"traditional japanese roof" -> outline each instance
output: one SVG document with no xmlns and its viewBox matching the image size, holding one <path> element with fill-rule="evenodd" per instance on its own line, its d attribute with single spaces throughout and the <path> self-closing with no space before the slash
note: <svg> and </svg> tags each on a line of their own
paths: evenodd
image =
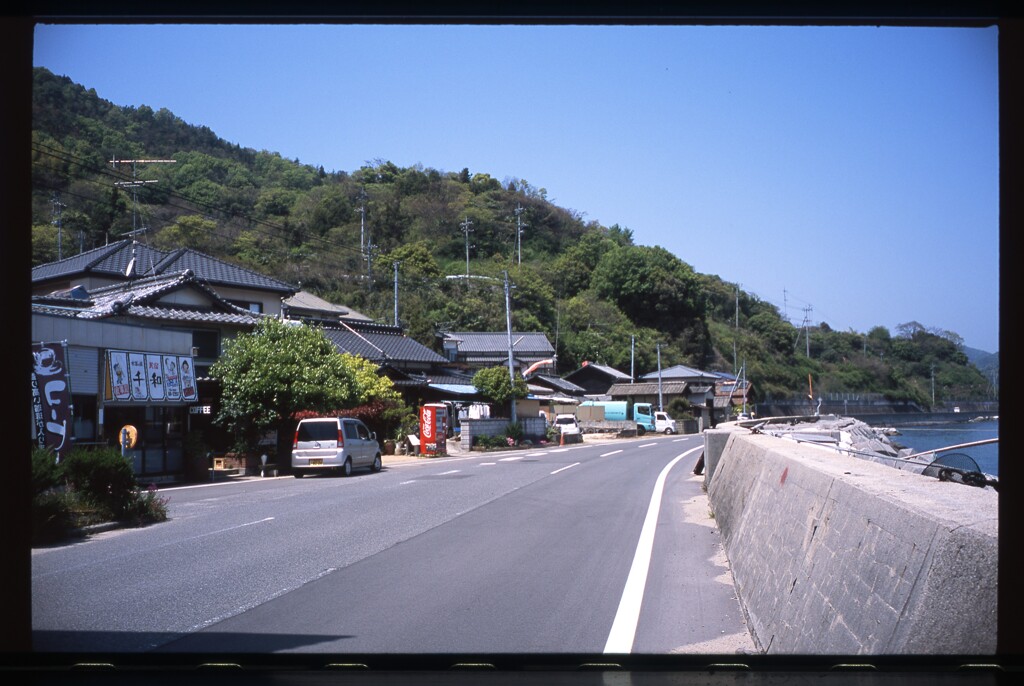
<svg viewBox="0 0 1024 686">
<path fill-rule="evenodd" d="M 460 355 L 497 354 L 503 353 L 507 355 L 509 344 L 508 332 L 449 332 L 444 334 L 444 340 L 455 342 Z M 528 355 L 550 357 L 555 350 L 543 332 L 512 332 L 512 339 L 513 354 L 517 357 Z"/>
<path fill-rule="evenodd" d="M 372 321 L 370 317 L 344 306 L 333 304 L 307 291 L 300 291 L 294 295 L 287 298 L 282 301 L 287 316 L 294 317 L 308 316 L 334 320 L 341 318 L 349 320 Z"/>
<path fill-rule="evenodd" d="M 126 239 L 61 260 L 32 268 L 32 282 L 37 283 L 71 278 L 91 274 L 111 279 L 128 280 L 167 274 L 175 274 L 190 269 L 198 279 L 212 284 L 291 294 L 297 291 L 298 287 L 188 248 L 165 251 Z M 129 276 L 128 269 L 129 263 L 134 265 Z"/>
<path fill-rule="evenodd" d="M 567 380 L 554 376 L 541 374 L 537 374 L 530 377 L 530 381 L 546 387 L 550 389 L 570 395 L 582 395 L 586 392 L 584 388 Z"/>
<path fill-rule="evenodd" d="M 403 334 L 400 329 L 381 325 L 370 325 L 362 324 L 342 328 L 324 327 L 323 332 L 340 352 L 357 355 L 379 364 L 391 361 L 437 364 L 446 363 L 446 359 L 429 348 Z"/>
<path fill-rule="evenodd" d="M 166 321 L 184 321 L 253 326 L 262 317 L 223 300 L 214 290 L 197 280 L 193 272 L 185 270 L 180 273 L 148 277 L 87 291 L 79 286 L 47 295 L 33 296 L 31 300 L 33 312 L 82 319 L 95 320 L 113 317 L 128 317 Z M 184 288 L 191 288 L 202 292 L 209 300 L 209 306 L 191 306 L 161 301 L 164 296 Z"/>
<path fill-rule="evenodd" d="M 698 380 L 709 381 L 713 383 L 721 377 L 718 373 L 707 372 L 681 365 L 676 365 L 660 370 L 660 376 L 663 381 L 667 379 L 673 379 Z M 656 380 L 660 377 L 658 370 L 650 373 L 642 375 L 640 378 L 646 380 Z"/>
<path fill-rule="evenodd" d="M 607 391 L 607 395 L 614 397 L 643 396 L 658 395 L 660 385 L 656 382 L 620 383 L 613 384 Z M 662 395 L 680 395 L 688 393 L 692 393 L 696 390 L 690 387 L 688 382 L 676 380 L 664 381 L 660 384 Z"/>
<path fill-rule="evenodd" d="M 608 376 L 615 378 L 628 380 L 631 378 L 630 375 L 609 366 L 587 361 L 584 361 L 580 368 L 566 375 L 566 378 L 579 373 L 584 370 L 592 371 L 596 371 Z"/>
</svg>

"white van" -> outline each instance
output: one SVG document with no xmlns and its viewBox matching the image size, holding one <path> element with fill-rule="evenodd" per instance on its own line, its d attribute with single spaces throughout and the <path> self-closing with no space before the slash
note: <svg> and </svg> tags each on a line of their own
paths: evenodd
<svg viewBox="0 0 1024 686">
<path fill-rule="evenodd" d="M 373 473 L 382 469 L 381 449 L 375 435 L 357 418 L 332 418 L 301 419 L 296 429 L 291 456 L 292 474 L 299 479 L 308 473 L 329 472 L 339 472 L 347 476 L 356 468 L 368 467 Z"/>
<path fill-rule="evenodd" d="M 675 434 L 677 431 L 676 421 L 665 412 L 659 411 L 655 411 L 655 422 L 656 432 L 668 435 Z"/>
</svg>

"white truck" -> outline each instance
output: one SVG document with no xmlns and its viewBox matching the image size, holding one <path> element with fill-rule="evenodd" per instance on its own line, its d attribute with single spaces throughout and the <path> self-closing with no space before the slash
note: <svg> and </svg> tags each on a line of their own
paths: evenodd
<svg viewBox="0 0 1024 686">
<path fill-rule="evenodd" d="M 652 403 L 637 403 L 631 406 L 625 401 L 587 401 L 580 404 L 577 413 L 582 429 L 589 432 L 618 432 L 635 430 L 637 435 L 643 435 L 649 431 L 668 434 L 677 433 L 676 422 L 666 412 L 654 410 Z"/>
</svg>

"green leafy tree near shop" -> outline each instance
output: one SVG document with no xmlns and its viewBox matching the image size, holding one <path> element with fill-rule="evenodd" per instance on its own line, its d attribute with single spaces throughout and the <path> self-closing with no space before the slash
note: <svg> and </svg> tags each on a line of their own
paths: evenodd
<svg viewBox="0 0 1024 686">
<path fill-rule="evenodd" d="M 222 383 L 222 402 L 216 421 L 235 433 L 237 447 L 243 450 L 253 448 L 268 430 L 278 429 L 278 456 L 287 455 L 295 423 L 294 414 L 301 411 L 326 412 L 363 405 L 372 400 L 400 402 L 400 397 L 390 380 L 377 374 L 376 367 L 364 358 L 338 352 L 320 329 L 305 325 L 295 325 L 267 318 L 251 333 L 242 334 L 226 344 L 223 355 L 211 369 L 211 375 Z"/>
<path fill-rule="evenodd" d="M 521 376 L 516 376 L 514 385 L 512 382 L 507 368 L 498 366 L 482 369 L 475 373 L 473 377 L 473 385 L 482 395 L 493 400 L 496 405 L 507 405 L 514 398 L 525 398 L 529 392 L 526 383 Z"/>
</svg>

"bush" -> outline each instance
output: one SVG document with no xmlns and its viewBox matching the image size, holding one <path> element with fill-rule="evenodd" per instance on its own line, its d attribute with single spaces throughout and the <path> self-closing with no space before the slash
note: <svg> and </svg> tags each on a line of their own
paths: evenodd
<svg viewBox="0 0 1024 686">
<path fill-rule="evenodd" d="M 151 484 L 144 494 L 140 489 L 134 489 L 131 497 L 122 518 L 127 522 L 137 525 L 166 521 L 167 517 L 167 499 L 158 495 L 157 487 Z"/>
<path fill-rule="evenodd" d="M 59 540 L 65 536 L 68 531 L 76 525 L 75 518 L 72 512 L 73 504 L 70 494 L 54 491 L 34 495 L 31 508 L 31 535 L 33 543 L 47 543 Z"/>
<path fill-rule="evenodd" d="M 137 496 L 137 483 L 130 463 L 115 447 L 95 450 L 78 450 L 71 452 L 62 464 L 62 471 L 69 487 L 78 493 L 84 498 L 110 513 L 114 519 L 120 519 L 125 516 Z"/>
<path fill-rule="evenodd" d="M 55 455 L 51 450 L 33 447 L 31 458 L 31 470 L 32 492 L 33 496 L 38 496 L 60 485 L 62 481 L 62 472 L 61 465 L 57 463 Z"/>
</svg>

